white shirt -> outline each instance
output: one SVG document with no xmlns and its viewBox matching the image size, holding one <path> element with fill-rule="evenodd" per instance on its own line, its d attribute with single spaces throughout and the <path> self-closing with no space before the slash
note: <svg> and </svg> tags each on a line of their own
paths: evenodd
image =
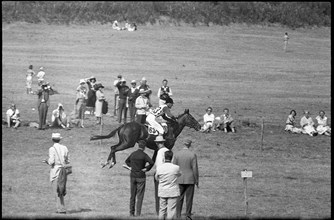
<svg viewBox="0 0 334 220">
<path fill-rule="evenodd" d="M 6 115 L 10 117 L 10 118 L 15 120 L 19 119 L 19 110 L 17 109 L 15 109 L 15 114 L 14 112 L 11 108 L 7 110 Z"/>
<path fill-rule="evenodd" d="M 57 178 L 58 178 L 61 166 L 69 163 L 69 153 L 67 147 L 58 143 L 54 143 L 54 145 L 53 146 L 49 148 L 49 154 L 48 163 L 51 167 L 50 174 L 50 180 L 51 182 Z"/>
<path fill-rule="evenodd" d="M 212 112 L 209 116 L 208 113 L 206 113 L 203 117 L 204 123 L 211 122 L 211 124 L 214 120 L 214 118 L 215 118 L 213 113 Z"/>
<path fill-rule="evenodd" d="M 181 174 L 179 166 L 169 162 L 165 163 L 164 163 L 157 167 L 155 177 L 158 181 L 159 182 L 158 187 L 158 196 L 163 198 L 170 197 L 178 197 L 180 194 L 179 185 L 177 181 L 178 177 L 182 175 Z"/>
<path fill-rule="evenodd" d="M 158 150 L 155 162 L 155 166 L 156 168 L 165 162 L 164 155 L 167 150 L 168 152 L 168 148 L 164 147 L 163 147 Z"/>
<path fill-rule="evenodd" d="M 320 116 L 317 116 L 316 119 L 318 123 L 318 125 L 327 126 L 327 118 L 325 115 L 322 119 Z"/>
<path fill-rule="evenodd" d="M 140 115 L 144 115 L 146 114 L 146 108 L 147 110 L 149 107 L 149 102 L 148 98 L 144 96 L 145 97 L 140 96 L 136 99 L 135 104 L 136 109 L 137 107 L 137 114 Z M 144 107 L 145 109 L 141 109 L 139 108 L 143 108 Z"/>
<path fill-rule="evenodd" d="M 39 71 L 37 74 L 38 81 L 40 81 L 44 80 L 45 72 L 43 71 Z"/>
<path fill-rule="evenodd" d="M 303 129 L 304 127 L 304 126 L 308 125 L 313 126 L 314 124 L 314 123 L 311 117 L 307 118 L 304 116 L 301 118 L 300 124 Z"/>
<path fill-rule="evenodd" d="M 119 81 L 119 79 L 118 79 L 114 81 L 114 92 L 115 94 L 119 94 L 119 91 L 116 85 Z"/>
</svg>

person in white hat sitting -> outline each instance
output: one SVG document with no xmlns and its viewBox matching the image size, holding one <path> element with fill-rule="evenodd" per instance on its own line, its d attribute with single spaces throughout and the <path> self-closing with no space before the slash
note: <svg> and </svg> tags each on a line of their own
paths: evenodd
<svg viewBox="0 0 334 220">
<path fill-rule="evenodd" d="M 38 86 L 41 86 L 43 84 L 45 75 L 46 73 L 44 71 L 44 67 L 40 67 L 39 70 L 39 71 L 36 76 L 38 81 Z"/>
<path fill-rule="evenodd" d="M 69 128 L 70 124 L 70 122 L 69 118 L 66 114 L 62 104 L 60 102 L 57 107 L 57 109 L 53 110 L 51 117 L 51 127 L 58 128 Z"/>
<path fill-rule="evenodd" d="M 52 191 L 56 200 L 56 205 L 57 213 L 66 214 L 66 208 L 64 198 L 66 194 L 66 182 L 67 180 L 66 175 L 66 171 L 62 170 L 65 165 L 70 163 L 69 158 L 69 152 L 67 147 L 63 145 L 59 144 L 59 143 L 62 138 L 60 133 L 52 133 L 52 141 L 54 142 L 53 146 L 49 148 L 49 158 L 42 161 L 47 164 L 51 167 L 50 174 L 50 180 L 52 188 Z"/>
<path fill-rule="evenodd" d="M 136 109 L 135 105 L 137 97 L 139 96 L 139 91 L 136 87 L 136 80 L 132 80 L 131 83 L 131 87 L 128 93 L 128 105 L 130 117 L 130 121 L 135 121 Z"/>
</svg>

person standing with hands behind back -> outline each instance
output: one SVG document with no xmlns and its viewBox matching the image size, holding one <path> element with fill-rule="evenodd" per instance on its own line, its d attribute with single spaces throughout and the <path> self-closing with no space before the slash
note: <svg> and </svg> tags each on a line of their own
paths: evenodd
<svg viewBox="0 0 334 220">
<path fill-rule="evenodd" d="M 173 164 L 179 165 L 182 175 L 178 178 L 178 182 L 180 190 L 180 195 L 177 201 L 176 216 L 178 218 L 182 217 L 181 216 L 182 209 L 184 198 L 186 198 L 186 215 L 187 219 L 191 219 L 191 214 L 194 194 L 195 186 L 199 187 L 199 176 L 197 158 L 196 154 L 189 150 L 193 141 L 188 140 L 184 143 L 185 147 L 183 149 L 175 154 Z"/>
<path fill-rule="evenodd" d="M 154 163 L 152 159 L 144 152 L 146 145 L 145 141 L 142 140 L 138 142 L 138 150 L 132 153 L 125 161 L 127 168 L 131 170 L 130 177 L 130 188 L 131 192 L 130 201 L 130 216 L 134 216 L 135 211 L 136 197 L 137 195 L 137 201 L 136 216 L 141 216 L 141 211 L 145 190 L 146 180 L 146 176 L 145 172 L 149 171 L 153 167 Z"/>
</svg>

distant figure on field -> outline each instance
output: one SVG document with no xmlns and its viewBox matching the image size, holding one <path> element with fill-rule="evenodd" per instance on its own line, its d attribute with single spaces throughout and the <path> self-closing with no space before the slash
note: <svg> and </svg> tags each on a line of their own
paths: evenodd
<svg viewBox="0 0 334 220">
<path fill-rule="evenodd" d="M 43 84 L 45 75 L 44 68 L 45 67 L 41 67 L 40 66 L 39 71 L 36 76 L 37 76 L 38 84 L 38 86 L 41 86 Z"/>
<path fill-rule="evenodd" d="M 144 152 L 146 147 L 146 142 L 142 140 L 138 142 L 138 150 L 133 152 L 125 161 L 126 165 L 131 169 L 130 178 L 130 189 L 131 193 L 130 200 L 130 216 L 134 216 L 135 212 L 136 198 L 137 197 L 136 217 L 141 215 L 141 209 L 145 191 L 146 179 L 146 175 L 145 173 L 149 171 L 153 167 L 154 163 L 152 159 Z"/>
<path fill-rule="evenodd" d="M 29 67 L 26 74 L 26 82 L 27 94 L 29 94 L 33 93 L 32 88 L 32 81 L 33 77 L 35 74 L 35 72 L 33 70 L 33 65 L 29 65 Z"/>
<path fill-rule="evenodd" d="M 302 131 L 302 129 L 301 128 L 297 128 L 295 125 L 295 120 L 296 114 L 297 114 L 295 110 L 291 110 L 289 115 L 286 121 L 285 131 L 288 131 L 294 133 L 301 133 Z"/>
<path fill-rule="evenodd" d="M 314 127 L 314 123 L 310 115 L 309 111 L 305 110 L 307 111 L 304 111 L 304 115 L 301 119 L 300 124 L 302 128 L 302 133 L 307 134 L 311 136 L 316 136 L 317 134 L 317 132 Z"/>
<path fill-rule="evenodd" d="M 157 95 L 159 99 L 159 106 L 163 105 L 168 97 L 172 97 L 172 91 L 170 87 L 168 85 L 167 87 L 168 81 L 169 80 L 165 79 L 162 81 L 162 85 L 159 89 Z"/>
<path fill-rule="evenodd" d="M 288 41 L 289 39 L 287 31 L 284 36 L 284 41 L 283 39 L 284 43 L 284 50 L 286 53 L 287 49 Z"/>
<path fill-rule="evenodd" d="M 226 108 L 223 110 L 223 114 L 219 117 L 216 117 L 214 123 L 213 131 L 215 131 L 217 128 L 224 131 L 226 133 L 230 130 L 234 133 L 235 133 L 235 129 L 234 120 L 230 114 L 228 108 Z"/>
<path fill-rule="evenodd" d="M 316 128 L 316 129 L 319 135 L 323 134 L 329 136 L 331 136 L 331 128 L 328 126 L 327 121 L 327 116 L 326 118 L 325 113 L 322 109 L 319 113 L 320 114 L 316 117 L 317 123 L 318 124 Z"/>
<path fill-rule="evenodd" d="M 17 109 L 15 104 L 11 104 L 10 108 L 8 109 L 6 113 L 7 119 L 7 124 L 8 128 L 12 126 L 13 124 L 13 128 L 16 129 L 20 126 L 21 121 L 20 120 L 20 113 L 18 109 Z"/>
<path fill-rule="evenodd" d="M 212 112 L 212 108 L 210 107 L 208 107 L 206 111 L 206 114 L 204 114 L 203 119 L 204 123 L 201 129 L 201 132 L 210 132 L 210 131 L 213 127 L 213 123 L 215 118 L 214 114 Z"/>
</svg>

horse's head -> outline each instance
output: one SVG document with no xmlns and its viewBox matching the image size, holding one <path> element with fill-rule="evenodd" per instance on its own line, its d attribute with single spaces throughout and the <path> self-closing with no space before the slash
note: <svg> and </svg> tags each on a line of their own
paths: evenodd
<svg viewBox="0 0 334 220">
<path fill-rule="evenodd" d="M 179 115 L 177 120 L 180 125 L 182 125 L 186 126 L 190 128 L 194 128 L 197 131 L 199 131 L 201 127 L 201 126 L 197 120 L 189 113 L 189 109 L 185 109 L 184 113 L 180 115 Z"/>
</svg>

